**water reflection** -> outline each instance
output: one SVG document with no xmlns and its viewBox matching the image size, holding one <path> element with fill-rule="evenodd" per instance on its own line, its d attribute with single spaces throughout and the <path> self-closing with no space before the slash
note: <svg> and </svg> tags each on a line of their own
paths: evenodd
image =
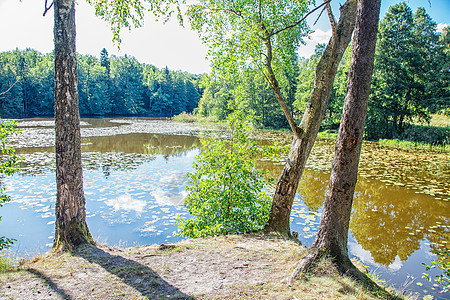
<svg viewBox="0 0 450 300">
<path fill-rule="evenodd" d="M 134 211 L 139 215 L 143 213 L 146 205 L 147 204 L 145 200 L 134 199 L 130 194 L 122 194 L 124 195 L 120 195 L 118 198 L 110 199 L 106 200 L 105 203 L 106 204 L 113 207 L 114 211 L 118 211 L 122 210 L 129 211 Z"/>
<path fill-rule="evenodd" d="M 110 136 L 99 136 L 82 138 L 82 158 L 83 168 L 90 170 L 96 170 L 100 168 L 105 177 L 110 176 L 112 170 L 129 170 L 137 168 L 141 164 L 155 159 L 156 155 L 162 155 L 167 161 L 171 157 L 177 157 L 185 155 L 189 150 L 200 148 L 201 144 L 200 139 L 194 136 L 181 136 L 141 133 L 136 134 L 129 134 Z M 23 155 L 23 159 L 20 164 L 19 174 L 39 174 L 46 170 L 55 170 L 55 159 L 53 147 L 29 147 L 25 148 L 18 148 L 17 153 Z"/>
<path fill-rule="evenodd" d="M 397 256 L 403 261 L 407 260 L 410 255 L 421 247 L 420 241 L 427 239 L 433 252 L 445 249 L 450 237 L 450 212 L 448 202 L 437 200 L 432 196 L 421 194 L 403 187 L 393 186 L 387 186 L 375 180 L 360 179 L 356 191 L 356 197 L 353 207 L 353 212 L 350 226 L 354 236 L 363 249 L 370 251 L 375 262 L 388 266 L 395 262 Z"/>
</svg>

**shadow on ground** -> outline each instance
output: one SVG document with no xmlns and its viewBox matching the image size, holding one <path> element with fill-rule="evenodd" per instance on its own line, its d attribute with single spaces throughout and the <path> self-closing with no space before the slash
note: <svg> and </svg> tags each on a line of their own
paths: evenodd
<svg viewBox="0 0 450 300">
<path fill-rule="evenodd" d="M 141 294 L 149 299 L 157 299 L 161 297 L 168 299 L 193 299 L 193 298 L 185 294 L 162 278 L 154 271 L 150 268 L 137 262 L 118 255 L 112 255 L 97 247 L 87 246 L 79 249 L 73 253 L 74 256 L 78 256 L 93 264 L 97 264 L 98 265 L 111 274 L 121 278 L 124 283 L 140 292 Z"/>
</svg>

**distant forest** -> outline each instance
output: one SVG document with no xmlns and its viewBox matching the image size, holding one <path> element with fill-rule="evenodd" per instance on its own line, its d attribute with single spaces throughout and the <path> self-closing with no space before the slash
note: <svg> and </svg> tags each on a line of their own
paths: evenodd
<svg viewBox="0 0 450 300">
<path fill-rule="evenodd" d="M 90 55 L 78 55 L 79 105 L 81 117 L 96 116 L 134 116 L 169 117 L 182 112 L 192 112 L 197 106 L 203 91 L 198 85 L 202 75 L 195 75 L 179 71 L 171 71 L 167 68 L 159 69 L 155 66 L 138 62 L 135 58 L 126 55 L 123 57 L 109 56 L 107 50 L 103 49 L 100 54 L 100 59 Z M 53 96 L 54 82 L 54 58 L 52 53 L 44 55 L 32 49 L 27 49 L 0 53 L 0 92 L 9 91 L 0 96 L 0 116 L 10 118 L 35 117 L 48 117 L 54 115 L 54 100 Z"/>
</svg>

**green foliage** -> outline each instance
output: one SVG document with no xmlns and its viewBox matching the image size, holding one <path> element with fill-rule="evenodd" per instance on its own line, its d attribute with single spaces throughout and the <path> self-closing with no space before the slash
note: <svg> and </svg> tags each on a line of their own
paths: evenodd
<svg viewBox="0 0 450 300">
<path fill-rule="evenodd" d="M 23 116 L 28 113 L 33 116 L 53 114 L 53 89 L 54 83 L 53 58 L 53 54 L 43 55 L 35 50 L 27 49 L 22 51 L 17 50 L 9 52 L 0 53 L 0 92 L 8 91 L 0 96 L 0 116 L 10 118 Z"/>
<path fill-rule="evenodd" d="M 194 113 L 199 116 L 206 117 L 220 121 L 225 120 L 232 110 L 229 109 L 228 102 L 234 102 L 239 109 L 254 115 L 254 123 L 261 127 L 274 128 L 286 128 L 289 126 L 281 108 L 275 97 L 274 93 L 261 73 L 248 70 L 244 73 L 236 76 L 236 82 L 232 83 L 210 76 L 204 75 L 200 83 L 200 87 L 204 89 L 203 94 Z M 290 78 L 289 84 L 285 88 L 287 104 L 296 115 L 297 110 L 293 105 L 295 92 L 297 84 L 295 79 L 297 73 L 285 73 L 286 78 Z"/>
<path fill-rule="evenodd" d="M 333 85 L 324 119 L 321 126 L 328 129 L 333 129 L 338 128 L 341 118 L 344 100 L 347 88 L 347 74 L 350 64 L 352 48 L 348 47 L 345 52 L 338 68 Z M 315 53 L 310 58 L 304 59 L 299 62 L 300 73 L 297 79 L 298 82 L 294 105 L 299 111 L 304 112 L 314 85 L 315 73 L 316 67 L 322 55 L 325 48 L 325 44 L 319 44 L 316 46 Z"/>
<path fill-rule="evenodd" d="M 202 141 L 204 149 L 194 163 L 194 172 L 188 174 L 189 182 L 186 189 L 190 192 L 185 201 L 185 205 L 193 218 L 189 219 L 181 218 L 178 224 L 179 234 L 186 237 L 193 238 L 226 234 L 243 233 L 261 229 L 267 221 L 270 208 L 270 199 L 262 189 L 268 184 L 263 178 L 263 173 L 255 168 L 254 161 L 261 153 L 256 142 L 250 140 L 248 134 L 250 121 L 242 112 L 236 111 L 227 117 L 230 134 L 230 139 L 226 140 L 214 139 Z"/>
<path fill-rule="evenodd" d="M 391 7 L 380 25 L 375 62 L 373 81 L 366 128 L 366 137 L 371 139 L 399 137 L 408 128 L 408 123 L 417 118 L 428 122 L 432 113 L 448 108 L 450 95 L 448 87 L 449 70 L 448 68 L 449 56 L 445 54 L 445 38 L 440 39 L 436 29 L 436 24 L 422 7 L 414 13 L 405 3 L 400 3 Z"/>
<path fill-rule="evenodd" d="M 139 63 L 134 57 L 126 56 L 122 57 L 108 56 L 107 50 L 103 49 L 100 54 L 100 59 L 90 55 L 81 55 L 77 56 L 78 66 L 78 83 L 80 116 L 142 116 L 169 117 L 182 112 L 192 112 L 196 107 L 201 96 L 202 90 L 199 86 L 200 76 L 182 72 L 174 72 L 165 68 L 160 70 L 153 66 Z M 25 117 L 53 116 L 54 111 L 53 106 L 54 101 L 53 94 L 54 83 L 53 58 L 51 54 L 43 55 L 33 50 L 28 49 L 23 51 L 18 50 L 0 53 L 0 92 L 8 91 L 0 96 L 0 116 L 12 118 Z"/>
<path fill-rule="evenodd" d="M 445 250 L 437 252 L 437 259 L 431 262 L 431 265 L 421 263 L 426 267 L 426 271 L 430 271 L 432 269 L 437 269 L 441 271 L 441 274 L 437 275 L 433 278 L 427 273 L 423 273 L 422 277 L 430 281 L 434 280 L 438 284 L 442 287 L 441 293 L 446 293 L 450 291 L 450 249 L 445 249 Z"/>
<path fill-rule="evenodd" d="M 233 81 L 235 76 L 245 69 L 262 70 L 266 59 L 261 54 L 266 52 L 264 40 L 269 35 L 272 42 L 273 52 L 273 66 L 276 71 L 289 70 L 294 66 L 292 59 L 296 60 L 296 50 L 301 42 L 301 38 L 309 32 L 306 22 L 301 22 L 294 26 L 295 23 L 301 20 L 308 10 L 308 5 L 314 1 L 292 0 L 260 1 L 241 0 L 237 1 L 203 0 L 189 6 L 188 15 L 193 29 L 199 32 L 203 40 L 210 48 L 209 55 L 213 64 L 214 70 L 219 72 L 224 77 Z"/>
<path fill-rule="evenodd" d="M 445 146 L 437 145 L 433 145 L 429 143 L 406 141 L 395 139 L 380 139 L 379 141 L 379 145 L 384 146 L 395 148 L 404 149 L 414 149 L 430 151 L 437 152 L 450 152 L 450 145 L 443 145 Z"/>
<path fill-rule="evenodd" d="M 205 95 L 198 112 L 204 115 L 208 107 L 212 107 L 220 112 L 217 118 L 222 119 L 228 114 L 225 103 L 230 96 L 230 92 L 238 105 L 239 109 L 249 110 L 254 113 L 263 126 L 282 127 L 286 125 L 286 120 L 277 103 L 274 92 L 278 94 L 292 112 L 296 85 L 296 80 L 298 73 L 298 58 L 297 51 L 303 37 L 310 32 L 304 17 L 309 10 L 308 5 L 315 1 L 303 0 L 253 1 L 249 0 L 230 1 L 202 0 L 189 5 L 188 14 L 192 28 L 198 32 L 210 50 L 208 54 L 212 62 L 214 80 L 219 80 L 219 89 L 212 87 Z M 224 86 L 226 90 L 222 92 L 220 88 Z"/>
<path fill-rule="evenodd" d="M 142 26 L 145 13 L 149 11 L 153 13 L 153 15 L 164 20 L 167 20 L 173 12 L 174 6 L 177 10 L 178 21 L 182 22 L 182 18 L 180 8 L 180 4 L 185 2 L 182 0 L 148 0 L 144 1 L 136 0 L 87 0 L 87 2 L 95 8 L 95 13 L 110 24 L 113 35 L 113 42 L 120 44 L 120 32 L 122 28 L 137 28 Z"/>
<path fill-rule="evenodd" d="M 12 147 L 7 145 L 8 141 L 8 137 L 13 134 L 17 134 L 19 130 L 14 122 L 0 122 L 0 177 L 1 174 L 8 175 L 12 175 L 17 169 L 17 163 L 19 158 Z M 15 239 L 11 239 L 3 236 L 0 239 L 0 251 L 7 248 L 11 247 Z M 7 202 L 11 200 L 4 192 L 5 189 L 3 185 L 0 185 L 0 207 Z M 1 215 L 0 220 L 1 222 Z"/>
<path fill-rule="evenodd" d="M 11 258 L 10 258 L 3 254 L 5 253 L 0 253 L 0 273 L 9 271 L 13 270 L 13 262 Z M 0 238 L 0 248 L 2 244 L 1 240 L 4 238 Z M 1 248 L 0 251 L 2 250 Z"/>
<path fill-rule="evenodd" d="M 182 112 L 181 114 L 175 115 L 175 116 L 171 118 L 171 120 L 179 122 L 192 123 L 194 122 L 199 123 L 217 123 L 218 119 L 211 116 L 206 117 L 200 116 L 202 115 L 197 114 Z"/>
</svg>

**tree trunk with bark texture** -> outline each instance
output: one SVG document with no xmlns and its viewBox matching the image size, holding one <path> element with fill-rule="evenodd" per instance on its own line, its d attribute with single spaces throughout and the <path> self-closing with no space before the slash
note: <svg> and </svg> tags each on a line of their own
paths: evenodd
<svg viewBox="0 0 450 300">
<path fill-rule="evenodd" d="M 291 280 L 312 263 L 325 254 L 329 255 L 333 258 L 338 270 L 342 273 L 356 274 L 356 269 L 348 258 L 347 244 L 349 224 L 354 191 L 357 180 L 358 167 L 368 103 L 373 68 L 375 48 L 377 34 L 380 5 L 381 0 L 358 0 L 357 18 L 353 44 L 352 58 L 348 78 L 347 90 L 340 127 L 337 139 L 331 175 L 321 220 L 316 238 L 311 248 L 311 254 L 301 262 L 289 279 Z"/>
<path fill-rule="evenodd" d="M 316 139 L 322 120 L 324 116 L 334 81 L 338 66 L 347 47 L 351 40 L 353 30 L 355 25 L 356 9 L 356 0 L 347 0 L 341 8 L 341 13 L 339 21 L 336 26 L 336 30 L 329 42 L 317 66 L 315 73 L 314 87 L 311 93 L 306 109 L 299 127 L 302 135 L 294 134 L 289 154 L 281 175 L 277 184 L 276 190 L 273 198 L 269 221 L 265 228 L 266 231 L 275 231 L 290 236 L 290 218 L 291 210 L 297 188 L 303 172 L 308 157 Z"/>
<path fill-rule="evenodd" d="M 94 243 L 86 223 L 85 200 L 82 174 L 80 120 L 78 104 L 78 85 L 76 50 L 75 7 L 75 0 L 54 0 L 54 7 L 55 77 L 54 95 L 55 99 L 55 143 L 57 196 L 55 210 L 56 215 L 54 249 L 69 250 L 83 243 Z"/>
</svg>

